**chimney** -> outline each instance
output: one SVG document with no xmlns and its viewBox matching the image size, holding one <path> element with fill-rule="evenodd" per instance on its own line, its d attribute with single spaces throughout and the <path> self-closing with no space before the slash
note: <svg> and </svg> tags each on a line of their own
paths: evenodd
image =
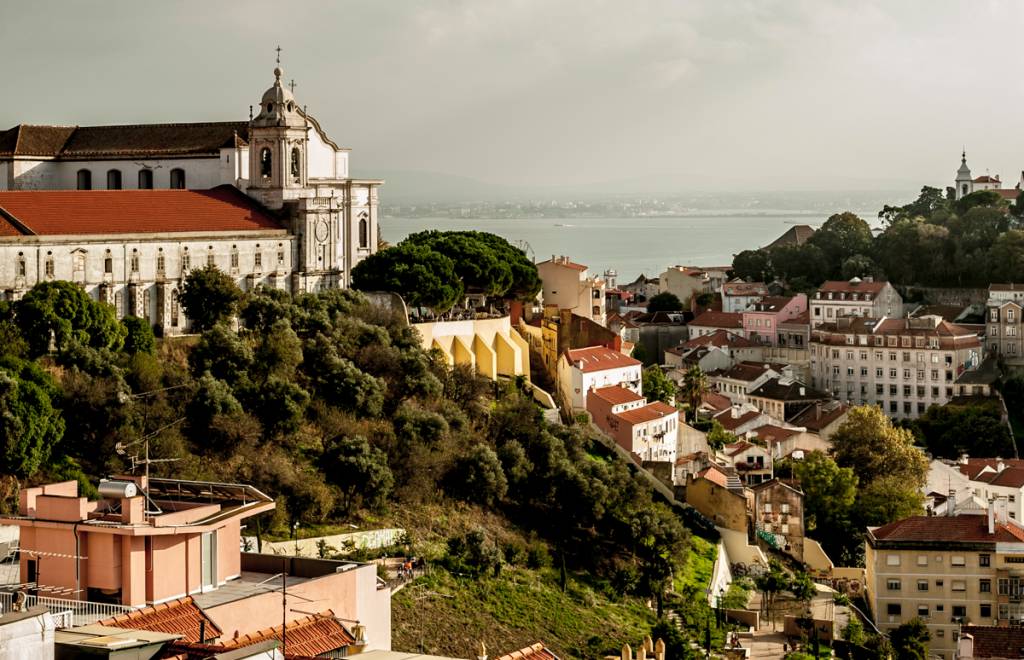
<svg viewBox="0 0 1024 660">
<path fill-rule="evenodd" d="M 946 505 L 947 506 L 946 511 L 947 516 L 955 516 L 956 495 L 956 491 L 953 489 L 949 489 L 947 497 L 948 497 Z"/>
<path fill-rule="evenodd" d="M 820 401 L 815 404 L 815 418 L 816 420 L 820 420 L 822 411 L 822 405 Z"/>
</svg>

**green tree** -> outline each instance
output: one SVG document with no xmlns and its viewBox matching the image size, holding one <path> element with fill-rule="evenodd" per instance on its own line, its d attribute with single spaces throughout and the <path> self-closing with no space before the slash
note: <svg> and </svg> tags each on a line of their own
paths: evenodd
<svg viewBox="0 0 1024 660">
<path fill-rule="evenodd" d="M 192 323 L 192 329 L 196 332 L 202 332 L 211 328 L 221 321 L 232 317 L 236 314 L 238 304 L 242 297 L 242 292 L 231 277 L 213 265 L 208 265 L 202 268 L 193 270 L 186 276 L 179 299 L 186 315 Z"/>
<path fill-rule="evenodd" d="M 643 370 L 642 375 L 642 390 L 645 397 L 650 401 L 661 401 L 671 405 L 675 403 L 676 387 L 674 383 L 666 377 L 664 372 L 659 365 L 652 365 Z"/>
<path fill-rule="evenodd" d="M 500 296 L 506 293 L 513 284 L 512 266 L 485 241 L 481 240 L 477 232 L 441 232 L 434 229 L 413 234 L 406 238 L 403 244 L 424 245 L 448 257 L 453 263 L 455 272 L 465 286 L 466 291 L 495 296 Z"/>
<path fill-rule="evenodd" d="M 757 250 L 744 250 L 735 255 L 732 264 L 732 276 L 748 281 L 767 282 L 773 280 L 773 275 L 770 256 L 766 250 L 759 249 Z"/>
<path fill-rule="evenodd" d="M 994 281 L 1007 282 L 1019 282 L 1024 280 L 1024 230 L 1014 229 L 1004 233 L 997 238 L 991 249 L 989 262 L 991 275 Z M 1017 199 L 1024 199 L 1024 194 Z"/>
<path fill-rule="evenodd" d="M 456 274 L 454 264 L 451 259 L 425 245 L 402 243 L 397 246 L 379 251 L 360 262 L 352 271 L 352 286 L 363 291 L 383 291 L 399 293 L 410 307 L 431 309 L 435 313 L 447 312 L 463 295 L 463 285 Z"/>
<path fill-rule="evenodd" d="M 702 370 L 698 365 L 692 365 L 685 373 L 682 381 L 680 394 L 687 405 L 691 421 L 695 421 L 697 412 L 701 404 L 703 396 L 709 391 L 709 386 L 706 374 Z"/>
<path fill-rule="evenodd" d="M 341 495 L 340 505 L 344 515 L 349 515 L 355 507 L 362 506 L 377 508 L 383 505 L 394 483 L 392 472 L 389 467 L 386 454 L 380 450 L 371 446 L 365 438 L 360 436 L 338 438 L 327 442 L 320 460 L 320 467 L 331 483 L 338 488 Z"/>
<path fill-rule="evenodd" d="M 706 435 L 707 442 L 712 449 L 720 449 L 726 445 L 738 441 L 738 437 L 726 430 L 716 418 L 712 422 L 711 426 Z"/>
<path fill-rule="evenodd" d="M 683 304 L 675 294 L 665 291 L 652 296 L 648 301 L 647 308 L 648 313 L 659 312 L 673 312 L 683 310 Z"/>
<path fill-rule="evenodd" d="M 992 190 L 976 191 L 964 196 L 955 202 L 954 207 L 955 212 L 961 217 L 975 207 L 984 207 L 1005 208 L 1007 204 L 999 194 Z"/>
<path fill-rule="evenodd" d="M 862 279 L 867 276 L 875 277 L 879 277 L 881 274 L 879 267 L 871 258 L 862 254 L 856 254 L 851 256 L 842 262 L 841 271 L 841 275 L 842 279 L 848 281 L 856 277 Z"/>
<path fill-rule="evenodd" d="M 900 207 L 886 205 L 878 215 L 888 226 L 899 220 L 919 218 L 930 219 L 936 212 L 949 210 L 949 202 L 941 189 L 928 186 L 923 186 L 917 199 L 909 204 Z"/>
<path fill-rule="evenodd" d="M 860 543 L 852 523 L 852 514 L 857 495 L 857 479 L 851 468 L 840 468 L 831 457 L 821 452 L 815 451 L 807 454 L 803 460 L 792 462 L 793 472 L 804 494 L 805 518 L 808 534 L 821 542 L 832 557 L 838 560 L 847 554 L 847 543 Z"/>
<path fill-rule="evenodd" d="M 870 226 L 861 218 L 851 212 L 843 212 L 829 217 L 820 229 L 815 232 L 807 242 L 820 248 L 827 263 L 832 265 L 831 274 L 838 277 L 840 267 L 848 258 L 858 254 L 869 254 L 872 247 L 872 237 Z"/>
<path fill-rule="evenodd" d="M 129 354 L 135 354 L 139 353 L 152 354 L 155 352 L 156 342 L 152 326 L 144 319 L 133 316 L 127 316 L 121 321 L 126 329 L 126 336 L 124 342 L 124 351 Z"/>
<path fill-rule="evenodd" d="M 508 488 L 508 482 L 504 473 L 502 463 L 494 450 L 482 443 L 474 447 L 464 456 L 456 460 L 446 479 L 448 492 L 461 499 L 493 507 L 504 498 Z"/>
<path fill-rule="evenodd" d="M 918 436 L 928 451 L 935 457 L 955 459 L 966 453 L 981 456 L 1008 456 L 1015 452 L 1007 425 L 1003 423 L 1001 406 L 996 401 L 988 404 L 954 405 L 932 406 L 912 424 Z"/>
<path fill-rule="evenodd" d="M 57 350 L 62 352 L 73 340 L 93 348 L 106 348 L 117 350 L 122 346 L 127 330 L 116 318 L 113 307 L 90 299 L 82 288 L 70 282 L 57 280 L 38 283 L 15 304 L 16 323 L 28 341 L 30 354 L 34 356 L 45 355 L 49 350 L 51 337 Z"/>
<path fill-rule="evenodd" d="M 914 444 L 913 434 L 906 428 L 895 427 L 890 419 L 876 406 L 857 406 L 850 409 L 846 420 L 831 438 L 835 460 L 839 466 L 852 468 L 862 488 L 883 476 L 894 475 L 904 479 L 908 484 L 919 488 L 923 486 L 928 470 L 928 462 L 925 456 Z"/>
<path fill-rule="evenodd" d="M 775 610 L 775 601 L 778 595 L 789 588 L 790 581 L 781 564 L 777 559 L 771 558 L 769 562 L 769 571 L 757 576 L 754 581 L 756 588 L 762 593 L 761 606 L 762 615 L 772 620 L 773 631 L 775 629 L 776 621 L 774 616 Z"/>
<path fill-rule="evenodd" d="M 909 621 L 900 625 L 890 633 L 889 638 L 897 658 L 901 660 L 928 660 L 928 644 L 930 637 L 927 625 L 919 618 L 915 617 Z"/>
<path fill-rule="evenodd" d="M 851 614 L 846 625 L 842 628 L 842 637 L 851 644 L 855 646 L 862 646 L 865 642 L 867 638 L 863 625 L 855 614 Z"/>
<path fill-rule="evenodd" d="M 805 572 L 801 571 L 794 576 L 789 582 L 788 589 L 794 596 L 798 600 L 806 604 L 810 604 L 817 592 L 816 586 L 810 575 Z"/>
<path fill-rule="evenodd" d="M 792 289 L 811 289 L 816 287 L 822 282 L 828 279 L 831 272 L 831 268 L 823 250 L 816 245 L 809 242 L 801 245 L 785 245 L 772 249 L 770 253 L 772 264 L 776 277 L 782 277 Z"/>
<path fill-rule="evenodd" d="M 47 375 L 32 364 L 8 358 L 0 366 L 0 469 L 0 473 L 20 477 L 28 477 L 34 474 L 47 463 L 55 446 L 62 440 L 66 424 L 53 400 L 57 393 L 56 387 Z"/>
<path fill-rule="evenodd" d="M 879 526 L 911 516 L 920 514 L 924 505 L 924 498 L 920 488 L 895 475 L 887 475 L 870 482 L 859 490 L 856 508 L 859 526 Z"/>
</svg>

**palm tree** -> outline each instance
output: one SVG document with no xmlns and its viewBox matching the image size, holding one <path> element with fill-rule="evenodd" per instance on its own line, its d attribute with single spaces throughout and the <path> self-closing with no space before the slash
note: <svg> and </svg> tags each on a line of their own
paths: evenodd
<svg viewBox="0 0 1024 660">
<path fill-rule="evenodd" d="M 686 401 L 689 408 L 691 421 L 696 420 L 696 412 L 700 405 L 703 395 L 709 391 L 709 387 L 706 375 L 698 365 L 693 365 L 686 373 L 683 379 L 681 391 L 682 398 Z"/>
</svg>

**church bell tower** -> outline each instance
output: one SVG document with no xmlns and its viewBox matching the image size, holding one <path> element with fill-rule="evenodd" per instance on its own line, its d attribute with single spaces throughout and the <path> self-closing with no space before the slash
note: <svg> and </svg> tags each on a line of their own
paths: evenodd
<svg viewBox="0 0 1024 660">
<path fill-rule="evenodd" d="M 299 199 L 307 184 L 307 142 L 308 123 L 296 103 L 292 92 L 282 85 L 283 72 L 279 64 L 274 70 L 275 82 L 262 96 L 259 113 L 250 120 L 249 151 L 249 171 L 248 194 L 269 208 L 280 209 L 289 201 Z"/>
</svg>

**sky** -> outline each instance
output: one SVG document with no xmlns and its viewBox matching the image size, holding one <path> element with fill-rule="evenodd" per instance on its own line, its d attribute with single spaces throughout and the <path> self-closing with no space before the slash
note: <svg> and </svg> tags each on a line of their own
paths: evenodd
<svg viewBox="0 0 1024 660">
<path fill-rule="evenodd" d="M 409 172 L 456 176 L 505 187 L 588 186 L 594 190 L 645 189 L 653 191 L 887 189 L 951 184 L 964 145 L 974 174 L 997 174 L 1014 183 L 1024 168 L 1020 40 L 1024 30 L 1024 3 L 1016 1 L 651 0 L 357 0 L 101 2 L 6 1 L 0 11 L 0 56 L 5 63 L 0 128 L 22 123 L 105 124 L 242 120 L 273 80 L 275 47 L 280 45 L 285 79 L 296 81 L 295 94 L 336 143 L 352 148 L 352 171 L 357 177 Z"/>
</svg>

